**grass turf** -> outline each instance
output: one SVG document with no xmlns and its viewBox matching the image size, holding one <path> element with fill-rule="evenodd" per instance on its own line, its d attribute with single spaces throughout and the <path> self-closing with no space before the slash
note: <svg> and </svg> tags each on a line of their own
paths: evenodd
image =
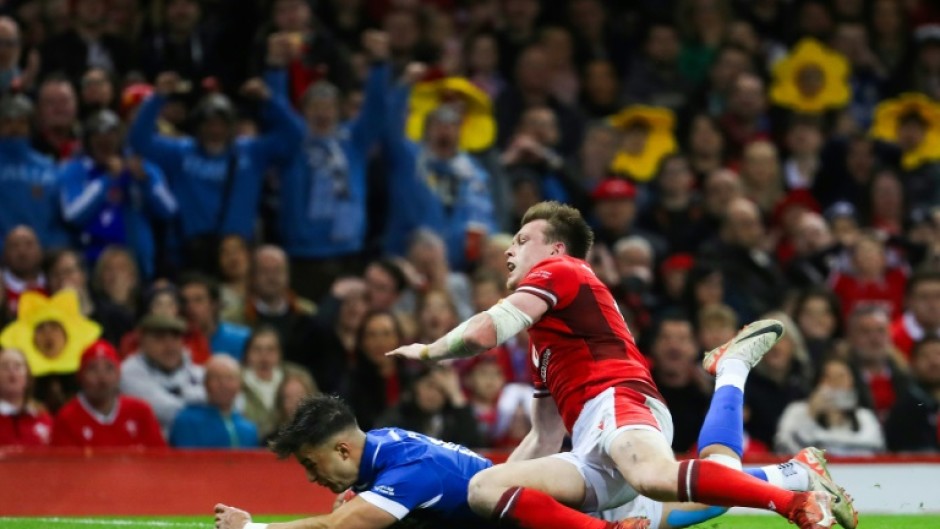
<svg viewBox="0 0 940 529">
<path fill-rule="evenodd" d="M 60 528 L 89 529 L 153 529 L 157 528 L 176 529 L 206 529 L 212 527 L 212 519 L 208 517 L 7 517 L 0 517 L 0 526 L 4 529 L 51 529 Z M 940 529 L 940 515 L 865 515 L 860 518 L 859 529 Z M 782 529 L 794 527 L 780 518 L 765 516 L 730 515 L 721 517 L 697 526 L 701 529 Z M 284 521 L 298 518 L 291 516 L 281 516 L 271 517 L 259 516 L 256 522 L 269 522 Z"/>
</svg>

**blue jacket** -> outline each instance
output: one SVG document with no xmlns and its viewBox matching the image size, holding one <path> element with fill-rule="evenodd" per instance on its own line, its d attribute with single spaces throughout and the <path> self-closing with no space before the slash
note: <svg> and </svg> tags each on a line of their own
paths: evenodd
<svg viewBox="0 0 940 529">
<path fill-rule="evenodd" d="M 238 137 L 226 152 L 216 155 L 206 154 L 193 137 L 171 138 L 158 135 L 156 131 L 156 120 L 166 100 L 164 96 L 154 95 L 142 104 L 128 135 L 129 144 L 134 151 L 156 163 L 164 172 L 179 203 L 180 234 L 184 240 L 196 236 L 208 234 L 237 234 L 248 240 L 252 240 L 264 174 L 270 163 L 276 158 L 285 156 L 301 144 L 305 128 L 281 98 L 273 97 L 264 104 L 264 120 L 271 128 L 258 138 Z M 221 211 L 226 178 L 231 161 L 234 161 L 234 176 L 225 217 L 217 231 L 218 218 Z M 283 70 L 269 75 L 273 78 L 286 76 Z"/>
<path fill-rule="evenodd" d="M 144 278 L 152 277 L 154 271 L 155 249 L 154 237 L 151 228 L 151 219 L 167 219 L 176 214 L 178 207 L 175 199 L 166 184 L 162 171 L 156 166 L 148 162 L 143 163 L 145 180 L 138 180 L 126 171 L 116 178 L 111 176 L 103 166 L 97 165 L 90 157 L 84 156 L 69 162 L 63 166 L 60 175 L 62 213 L 65 220 L 80 230 L 80 240 L 89 263 L 94 263 L 105 247 L 111 244 L 117 244 L 129 247 L 135 254 Z"/>
<path fill-rule="evenodd" d="M 44 247 L 67 246 L 71 241 L 60 211 L 57 173 L 54 161 L 32 149 L 27 139 L 0 138 L 0 252 L 6 234 L 13 228 L 19 225 L 27 225 L 33 229 Z"/>
<path fill-rule="evenodd" d="M 181 448 L 250 448 L 259 446 L 259 440 L 256 426 L 238 413 L 233 411 L 228 417 L 223 417 L 217 408 L 204 404 L 191 404 L 179 412 L 173 423 L 169 440 L 171 446 Z"/>
<path fill-rule="evenodd" d="M 252 331 L 247 327 L 227 322 L 220 321 L 214 334 L 210 339 L 210 349 L 213 354 L 227 354 L 240 362 L 244 354 L 245 347 Z"/>
<path fill-rule="evenodd" d="M 431 228 L 444 239 L 451 268 L 462 271 L 466 266 L 466 237 L 469 229 L 478 226 L 493 234 L 497 229 L 489 183 L 490 175 L 474 157 L 462 152 L 450 160 L 433 160 L 427 154 L 422 144 L 411 141 L 405 136 L 404 124 L 411 87 L 398 85 L 394 88 L 390 97 L 388 122 L 385 131 L 385 143 L 389 164 L 389 211 L 385 239 L 385 251 L 395 255 L 405 255 L 411 233 L 420 228 Z M 453 202 L 448 206 L 442 197 L 448 195 L 448 188 L 452 189 Z"/>
<path fill-rule="evenodd" d="M 371 67 L 366 85 L 363 104 L 358 116 L 340 127 L 334 137 L 318 138 L 308 132 L 302 148 L 286 161 L 283 167 L 280 204 L 280 232 L 285 249 L 290 256 L 308 258 L 328 258 L 358 253 L 363 249 L 366 232 L 366 177 L 369 152 L 375 142 L 380 138 L 385 116 L 386 90 L 389 82 L 390 68 L 385 63 Z"/>
<path fill-rule="evenodd" d="M 485 526 L 485 521 L 472 512 L 467 501 L 469 482 L 474 475 L 492 466 L 490 461 L 462 446 L 445 442 L 420 434 L 397 428 L 386 428 L 367 432 L 357 480 L 353 487 L 359 497 L 399 519 L 414 511 L 426 510 L 438 515 L 438 519 L 445 520 L 452 527 L 463 527 L 462 522 L 474 522 L 473 526 Z"/>
</svg>

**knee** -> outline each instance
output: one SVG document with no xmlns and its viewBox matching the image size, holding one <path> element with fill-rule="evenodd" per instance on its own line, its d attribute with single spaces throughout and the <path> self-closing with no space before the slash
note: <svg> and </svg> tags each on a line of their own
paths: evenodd
<svg viewBox="0 0 940 529">
<path fill-rule="evenodd" d="M 495 482 L 491 472 L 487 471 L 483 471 L 478 473 L 472 477 L 468 485 L 468 502 L 472 510 L 478 515 L 484 517 L 490 517 L 494 508 L 499 499 L 499 488 Z"/>
<path fill-rule="evenodd" d="M 678 462 L 670 461 L 652 462 L 637 465 L 630 469 L 625 477 L 628 483 L 641 495 L 660 501 L 671 501 L 676 497 L 677 485 Z"/>
</svg>

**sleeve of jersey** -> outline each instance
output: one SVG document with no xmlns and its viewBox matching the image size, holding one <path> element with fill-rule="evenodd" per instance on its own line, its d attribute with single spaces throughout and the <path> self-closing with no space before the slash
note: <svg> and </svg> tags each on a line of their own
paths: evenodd
<svg viewBox="0 0 940 529">
<path fill-rule="evenodd" d="M 429 507 L 440 501 L 443 496 L 443 490 L 439 480 L 435 478 L 433 470 L 424 469 L 420 462 L 414 462 L 389 468 L 382 472 L 369 490 L 360 493 L 359 497 L 378 508 L 387 512 L 399 520 L 403 518 L 413 509 Z"/>
<path fill-rule="evenodd" d="M 547 263 L 536 265 L 523 279 L 516 289 L 517 292 L 525 292 L 536 296 L 544 300 L 549 305 L 550 309 L 561 309 L 568 305 L 576 296 L 579 285 L 575 265 L 567 261 L 559 260 L 552 260 Z"/>
</svg>

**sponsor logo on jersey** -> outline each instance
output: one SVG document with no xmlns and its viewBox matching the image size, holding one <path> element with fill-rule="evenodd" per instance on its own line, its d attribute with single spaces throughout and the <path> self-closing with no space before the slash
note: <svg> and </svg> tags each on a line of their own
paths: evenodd
<svg viewBox="0 0 940 529">
<path fill-rule="evenodd" d="M 535 279 L 547 279 L 551 278 L 552 274 L 549 270 L 536 270 L 529 273 L 528 278 Z"/>
<path fill-rule="evenodd" d="M 390 496 L 394 496 L 394 488 L 390 486 L 383 485 L 379 485 L 374 488 L 375 492 L 385 495 Z"/>
<path fill-rule="evenodd" d="M 547 372 L 548 366 L 552 353 L 551 349 L 546 349 L 541 356 L 539 370 L 539 374 L 541 379 L 544 384 L 547 384 Z"/>
</svg>

